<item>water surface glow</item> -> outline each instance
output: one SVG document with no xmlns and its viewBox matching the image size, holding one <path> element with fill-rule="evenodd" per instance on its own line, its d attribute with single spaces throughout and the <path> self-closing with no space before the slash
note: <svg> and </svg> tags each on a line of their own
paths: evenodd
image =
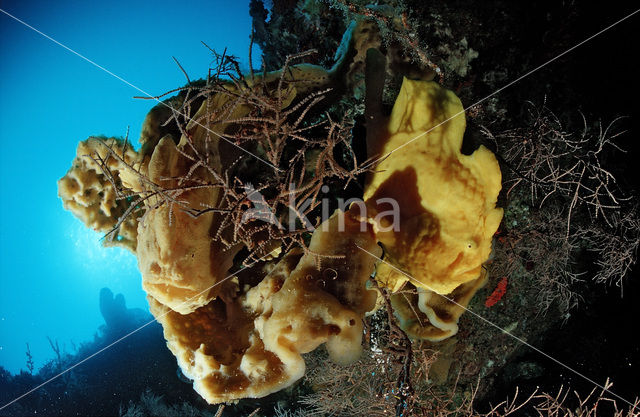
<svg viewBox="0 0 640 417">
<path fill-rule="evenodd" d="M 0 158 L 0 364 L 13 373 L 26 368 L 26 342 L 30 345 L 37 368 L 53 356 L 47 337 L 57 340 L 71 352 L 73 343 L 89 340 L 103 322 L 98 305 L 99 289 L 105 286 L 125 295 L 128 307 L 148 308 L 134 256 L 121 249 L 100 247 L 99 234 L 87 229 L 69 213 L 64 211 L 57 195 L 56 181 L 66 173 L 75 154 L 77 142 L 93 135 L 124 136 L 129 130 L 129 137 L 136 141 L 144 116 L 155 102 L 132 99 L 141 93 L 2 13 L 0 19 Z M 205 77 L 213 57 L 200 41 L 221 52 L 225 46 L 246 65 L 250 26 L 248 2 L 196 1 L 185 5 L 167 1 L 144 2 L 140 1 L 84 2 L 65 0 L 54 4 L 46 1 L 2 1 L 1 8 L 151 94 L 160 94 L 185 83 L 185 77 L 171 57 L 176 57 L 192 79 Z M 254 65 L 259 62 L 260 50 L 254 49 Z"/>
</svg>

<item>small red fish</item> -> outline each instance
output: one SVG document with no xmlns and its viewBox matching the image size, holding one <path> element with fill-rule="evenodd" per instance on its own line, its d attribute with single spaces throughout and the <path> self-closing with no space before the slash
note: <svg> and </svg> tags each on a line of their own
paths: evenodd
<svg viewBox="0 0 640 417">
<path fill-rule="evenodd" d="M 486 299 L 485 304 L 486 307 L 491 307 L 494 305 L 505 295 L 508 282 L 507 277 L 503 277 L 494 290 L 490 296 Z"/>
</svg>

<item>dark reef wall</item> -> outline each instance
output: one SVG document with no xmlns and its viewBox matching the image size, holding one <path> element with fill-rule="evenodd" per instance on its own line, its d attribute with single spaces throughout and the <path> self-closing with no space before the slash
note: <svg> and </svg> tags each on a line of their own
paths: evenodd
<svg viewBox="0 0 640 417">
<path fill-rule="evenodd" d="M 494 150 L 496 146 L 481 135 L 481 126 L 492 130 L 511 129 L 524 123 L 527 101 L 539 106 L 545 105 L 554 112 L 567 130 L 579 135 L 583 128 L 583 114 L 588 126 L 597 129 L 599 121 L 604 128 L 617 117 L 616 132 L 626 131 L 617 142 L 626 152 L 612 150 L 602 156 L 626 195 L 638 195 L 640 177 L 635 172 L 640 153 L 640 106 L 636 103 L 640 93 L 640 80 L 632 63 L 640 16 L 636 15 L 580 45 L 584 41 L 638 9 L 635 2 L 592 3 L 551 1 L 516 3 L 502 0 L 427 2 L 416 0 L 385 1 L 416 36 L 415 41 L 444 72 L 444 84 L 455 91 L 466 106 L 482 100 L 480 111 L 468 113 L 465 145 L 472 148 L 481 143 Z M 510 314 L 521 315 L 520 326 L 531 321 L 525 332 L 527 340 L 602 384 L 608 376 L 614 380 L 614 391 L 631 400 L 640 390 L 640 385 L 632 372 L 640 365 L 640 350 L 629 338 L 630 326 L 638 315 L 637 300 L 640 296 L 639 275 L 637 265 L 625 282 L 622 301 L 620 288 L 587 282 L 580 287 L 581 303 L 565 322 L 556 310 L 543 317 L 519 305 L 525 294 L 514 294 L 519 288 L 510 284 L 504 303 L 488 312 L 477 310 L 496 322 Z M 350 18 L 366 9 L 367 1 L 282 1 L 274 0 L 271 14 L 265 22 L 262 14 L 253 14 L 258 32 L 255 39 L 263 49 L 268 69 L 281 65 L 286 55 L 310 48 L 318 49 L 318 57 L 329 57 L 334 53 L 343 29 Z M 485 404 L 501 402 L 518 384 L 530 391 L 538 385 L 552 393 L 567 382 L 586 395 L 594 386 L 500 334 L 480 341 L 501 360 L 513 355 L 509 366 L 495 368 L 486 375 L 487 386 L 480 393 L 495 390 L 486 396 Z M 463 316 L 460 338 L 486 330 L 473 317 Z M 483 358 L 478 358 L 476 368 L 470 363 L 463 367 L 462 381 L 468 368 L 477 370 Z M 483 298 L 490 294 L 497 281 L 491 281 Z M 593 267 L 585 264 L 582 268 L 593 275 Z M 253 0 L 253 8 L 258 9 L 262 1 Z M 363 127 L 356 125 L 354 133 Z"/>
<path fill-rule="evenodd" d="M 205 407 L 206 403 L 193 391 L 191 385 L 180 380 L 176 373 L 177 363 L 166 347 L 161 326 L 152 320 L 150 315 L 138 309 L 127 309 L 124 298 L 121 294 L 114 296 L 111 290 L 104 288 L 100 294 L 100 306 L 105 322 L 92 341 L 85 342 L 73 353 L 60 352 L 60 356 L 48 362 L 33 375 L 25 371 L 14 376 L 0 367 L 0 404 L 5 404 L 50 379 L 54 379 L 16 403 L 0 411 L 2 416 L 45 415 L 69 416 L 76 415 L 118 415 L 120 406 L 126 407 L 130 401 L 137 402 L 146 390 L 161 393 L 165 401 L 172 403 L 190 402 L 195 405 Z M 63 371 L 94 354 L 90 359 L 69 371 L 57 377 Z M 134 331 L 131 335 L 118 342 L 125 335 Z"/>
</svg>

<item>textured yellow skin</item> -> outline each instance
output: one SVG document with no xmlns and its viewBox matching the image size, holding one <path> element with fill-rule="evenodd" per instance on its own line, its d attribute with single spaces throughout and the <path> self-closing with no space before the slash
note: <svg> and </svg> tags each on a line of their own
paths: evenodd
<svg viewBox="0 0 640 417">
<path fill-rule="evenodd" d="M 368 139 L 368 149 L 374 154 L 387 157 L 378 164 L 375 173 L 369 177 L 364 196 L 371 219 L 378 213 L 389 210 L 389 204 L 378 204 L 377 200 L 384 197 L 397 200 L 400 208 L 399 231 L 378 231 L 377 238 L 384 246 L 389 261 L 396 267 L 408 273 L 414 285 L 440 294 L 448 294 L 461 284 L 477 279 L 480 275 L 482 264 L 489 258 L 492 238 L 502 218 L 502 209 L 494 207 L 501 187 L 501 174 L 498 163 L 492 152 L 481 145 L 471 156 L 460 153 L 465 125 L 465 119 L 462 104 L 455 94 L 431 81 L 414 81 L 405 78 L 387 126 Z M 397 288 L 399 282 L 408 279 L 392 267 L 382 263 L 378 269 L 379 277 L 386 285 Z M 375 225 L 379 230 L 389 225 L 390 217 L 385 217 Z"/>
<path fill-rule="evenodd" d="M 217 297 L 223 286 L 215 284 L 227 277 L 239 247 L 226 248 L 218 241 L 211 240 L 211 230 L 215 230 L 219 216 L 215 213 L 209 212 L 197 217 L 192 217 L 179 207 L 171 207 L 166 203 L 158 207 L 149 210 L 138 226 L 138 242 L 137 249 L 138 265 L 143 277 L 143 287 L 147 293 L 173 310 L 182 314 L 188 314 Z M 178 188 L 180 182 L 171 178 L 185 175 L 190 168 L 190 161 L 179 152 L 172 138 L 168 136 L 160 140 L 156 147 L 149 163 L 149 179 L 168 188 Z M 219 204 L 219 188 L 201 188 L 175 193 L 174 198 L 179 199 L 192 208 L 201 209 L 204 203 L 214 207 Z M 208 179 L 206 171 L 202 168 L 195 173 L 204 180 Z M 156 204 L 153 199 L 149 199 L 148 205 Z"/>
<path fill-rule="evenodd" d="M 143 277 L 143 289 L 159 302 L 182 314 L 188 314 L 205 305 L 217 297 L 223 286 L 213 286 L 228 276 L 234 257 L 241 248 L 240 244 L 227 248 L 217 239 L 212 236 L 217 230 L 221 216 L 212 212 L 194 218 L 178 208 L 164 204 L 159 207 L 150 209 L 138 228 L 138 264 Z M 233 96 L 219 92 L 206 100 L 186 128 L 192 135 L 192 144 L 202 156 L 208 154 L 210 167 L 220 173 L 238 158 L 240 151 L 220 138 L 234 125 L 224 121 L 245 117 L 251 109 L 246 105 L 232 106 L 230 111 L 223 111 Z M 144 137 L 146 145 L 155 144 L 147 169 L 150 180 L 169 189 L 179 188 L 179 181 L 169 179 L 187 175 L 193 163 L 180 153 L 193 154 L 190 144 L 184 134 L 177 145 L 169 134 L 155 143 L 150 133 Z M 328 72 L 321 67 L 310 65 L 292 66 L 284 78 L 298 81 L 282 92 L 282 107 L 288 106 L 300 92 L 305 92 L 314 85 L 328 83 Z M 188 204 L 189 208 L 220 207 L 220 188 L 204 188 L 176 193 L 174 197 Z M 193 177 L 207 183 L 216 182 L 205 168 L 201 167 L 193 171 Z M 267 73 L 264 82 L 278 83 L 281 71 Z M 158 201 L 152 198 L 147 201 L 148 207 L 154 207 Z M 153 121 L 145 124 L 147 132 L 152 132 Z M 231 94 L 238 89 L 230 83 L 227 87 Z M 256 80 L 263 78 L 257 75 Z"/>
</svg>

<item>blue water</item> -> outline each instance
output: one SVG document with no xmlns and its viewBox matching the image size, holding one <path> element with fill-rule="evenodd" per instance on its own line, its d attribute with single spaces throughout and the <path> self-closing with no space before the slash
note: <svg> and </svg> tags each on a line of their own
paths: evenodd
<svg viewBox="0 0 640 417">
<path fill-rule="evenodd" d="M 73 345 L 90 339 L 103 322 L 98 305 L 99 289 L 106 287 L 125 296 L 127 307 L 148 309 L 134 255 L 117 248 L 101 248 L 100 235 L 86 228 L 63 208 L 57 193 L 56 181 L 69 169 L 78 142 L 92 135 L 124 136 L 129 128 L 129 138 L 137 139 L 145 115 L 155 102 L 131 98 L 142 93 L 4 14 L 0 13 L 0 213 L 0 365 L 15 374 L 26 367 L 25 344 L 29 343 L 36 369 L 54 356 L 47 335 L 73 352 Z M 220 51 L 226 46 L 246 67 L 250 28 L 248 1 L 196 1 L 185 5 L 168 1 L 85 2 L 68 0 L 59 2 L 35 1 L 1 1 L 0 8 L 150 94 L 159 94 L 186 83 L 185 77 L 171 57 L 176 57 L 192 79 L 205 77 L 213 57 L 200 41 Z M 259 66 L 260 50 L 254 48 L 254 68 Z"/>
</svg>

